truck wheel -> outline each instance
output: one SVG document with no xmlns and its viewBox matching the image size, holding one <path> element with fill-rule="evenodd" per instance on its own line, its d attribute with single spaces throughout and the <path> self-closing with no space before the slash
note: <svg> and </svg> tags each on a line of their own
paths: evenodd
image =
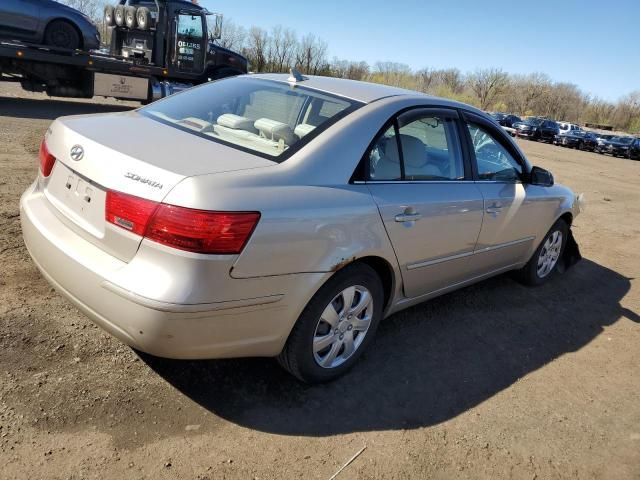
<svg viewBox="0 0 640 480">
<path fill-rule="evenodd" d="M 74 26 L 67 22 L 62 20 L 54 20 L 46 27 L 44 38 L 44 44 L 52 46 L 62 48 L 75 50 L 81 47 L 81 41 L 80 36 Z"/>
<path fill-rule="evenodd" d="M 115 24 L 114 19 L 114 7 L 110 5 L 106 5 L 104 9 L 104 21 L 107 27 L 108 26 L 112 26 Z"/>
<path fill-rule="evenodd" d="M 122 5 L 117 5 L 114 9 L 114 17 L 115 23 L 116 25 L 121 27 L 125 25 L 125 15 L 124 6 Z"/>
<path fill-rule="evenodd" d="M 136 17 L 138 28 L 141 30 L 149 30 L 153 25 L 153 19 L 150 12 L 149 8 L 145 7 L 138 7 Z"/>
<path fill-rule="evenodd" d="M 136 18 L 137 8 L 133 6 L 127 6 L 124 11 L 125 23 L 128 29 L 135 29 L 137 23 Z"/>
</svg>

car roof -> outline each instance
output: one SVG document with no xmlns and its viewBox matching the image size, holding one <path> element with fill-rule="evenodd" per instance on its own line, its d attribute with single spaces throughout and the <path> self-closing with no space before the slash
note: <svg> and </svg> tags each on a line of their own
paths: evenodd
<svg viewBox="0 0 640 480">
<path fill-rule="evenodd" d="M 416 91 L 379 84 L 331 77 L 315 76 L 305 76 L 305 80 L 296 82 L 297 85 L 347 98 L 365 103 L 370 103 L 386 97 L 403 95 L 431 97 L 427 95 Z M 286 83 L 288 83 L 289 74 L 252 74 L 250 78 L 258 78 Z M 451 105 L 463 105 L 456 102 L 451 101 Z"/>
</svg>

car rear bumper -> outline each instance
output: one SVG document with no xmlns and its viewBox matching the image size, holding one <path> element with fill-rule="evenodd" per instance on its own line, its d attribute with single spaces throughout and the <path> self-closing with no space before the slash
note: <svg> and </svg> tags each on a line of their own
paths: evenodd
<svg viewBox="0 0 640 480">
<path fill-rule="evenodd" d="M 226 272 L 211 289 L 217 291 L 238 291 L 242 298 L 212 299 L 208 302 L 191 303 L 187 297 L 184 302 L 166 301 L 150 298 L 128 285 L 119 284 L 115 279 L 135 276 L 133 262 L 126 263 L 108 254 L 75 233 L 59 220 L 49 202 L 34 183 L 22 196 L 20 204 L 22 230 L 26 246 L 36 265 L 52 286 L 73 303 L 96 324 L 125 343 L 144 352 L 163 357 L 183 359 L 216 358 L 247 356 L 274 356 L 280 352 L 294 323 L 311 296 L 329 274 L 303 274 L 240 280 L 232 279 Z M 176 269 L 176 275 L 166 279 L 166 288 L 173 284 L 193 279 L 179 277 L 184 274 Z M 231 282 L 231 288 L 219 286 L 219 282 Z M 158 279 L 149 277 L 146 282 L 154 282 Z"/>
</svg>

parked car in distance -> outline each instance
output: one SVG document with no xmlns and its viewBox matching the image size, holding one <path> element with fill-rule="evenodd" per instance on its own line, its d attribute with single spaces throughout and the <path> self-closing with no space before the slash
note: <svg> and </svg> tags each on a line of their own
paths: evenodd
<svg viewBox="0 0 640 480">
<path fill-rule="evenodd" d="M 0 38 L 11 40 L 17 40 L 61 48 L 91 50 L 99 48 L 100 42 L 100 36 L 96 26 L 90 18 L 77 10 L 53 0 L 1 0 L 0 5 Z"/>
<path fill-rule="evenodd" d="M 628 158 L 630 153 L 630 148 L 635 139 L 632 137 L 618 136 L 614 137 L 607 142 L 606 147 L 603 148 L 602 153 L 611 155 L 615 157 L 623 157 Z"/>
<path fill-rule="evenodd" d="M 554 144 L 566 147 L 575 148 L 581 150 L 594 151 L 597 145 L 597 137 L 593 133 L 580 130 L 572 130 L 556 135 L 554 140 Z"/>
<path fill-rule="evenodd" d="M 484 112 L 463 104 L 392 87 L 325 77 L 304 77 L 293 71 L 291 76 L 279 74 L 237 76 L 201 85 L 134 111 L 58 118 L 51 124 L 40 147 L 40 174 L 21 198 L 21 225 L 27 249 L 46 278 L 99 326 L 135 348 L 159 356 L 188 359 L 251 356 L 277 357 L 286 370 L 305 382 L 326 382 L 348 371 L 370 343 L 382 318 L 428 299 L 510 270 L 528 285 L 539 285 L 551 279 L 563 263 L 566 268 L 580 258 L 570 227 L 581 208 L 581 197 L 555 182 L 550 172 L 530 164 L 515 142 Z"/>
<path fill-rule="evenodd" d="M 560 121 L 562 122 L 556 122 L 558 123 L 558 127 L 560 131 L 559 134 L 581 131 L 582 129 L 579 125 L 568 122 Z"/>
<path fill-rule="evenodd" d="M 640 160 L 640 138 L 635 138 L 629 149 L 629 158 L 633 160 Z"/>
<path fill-rule="evenodd" d="M 603 153 L 603 151 L 606 147 L 609 141 L 610 140 L 615 137 L 615 135 L 607 134 L 596 134 L 596 140 L 597 144 L 594 150 L 597 153 Z"/>
<path fill-rule="evenodd" d="M 537 117 L 530 117 L 521 122 L 515 122 L 516 136 L 541 141 L 547 141 L 552 142 L 559 133 L 559 129 L 557 124 L 555 121 Z"/>
<path fill-rule="evenodd" d="M 517 122 L 522 122 L 521 118 L 513 114 L 510 114 L 498 112 L 489 113 L 501 126 L 506 127 L 513 128 L 513 124 Z"/>
</svg>

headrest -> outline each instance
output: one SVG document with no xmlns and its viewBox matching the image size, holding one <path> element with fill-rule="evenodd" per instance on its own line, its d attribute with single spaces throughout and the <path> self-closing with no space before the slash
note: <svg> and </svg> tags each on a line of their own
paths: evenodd
<svg viewBox="0 0 640 480">
<path fill-rule="evenodd" d="M 426 163 L 426 159 L 425 146 L 423 142 L 417 138 L 406 134 L 401 134 L 399 135 L 401 142 L 404 158 L 406 166 L 421 167 Z M 396 142 L 395 137 L 392 137 L 387 140 L 387 148 L 385 149 L 385 153 L 388 160 L 395 163 L 399 163 L 398 151 L 397 148 L 389 148 L 388 142 Z"/>
<path fill-rule="evenodd" d="M 278 141 L 283 140 L 286 145 L 291 145 L 295 143 L 296 139 L 290 125 L 267 118 L 261 118 L 256 120 L 254 124 L 255 128 L 266 138 L 271 140 Z"/>
<path fill-rule="evenodd" d="M 294 128 L 294 134 L 300 138 L 301 139 L 315 129 L 317 127 L 307 124 L 300 124 Z"/>
<path fill-rule="evenodd" d="M 220 116 L 217 120 L 217 124 L 231 129 L 238 130 L 245 130 L 255 132 L 255 129 L 252 120 L 248 118 L 233 114 L 228 113 Z"/>
</svg>

